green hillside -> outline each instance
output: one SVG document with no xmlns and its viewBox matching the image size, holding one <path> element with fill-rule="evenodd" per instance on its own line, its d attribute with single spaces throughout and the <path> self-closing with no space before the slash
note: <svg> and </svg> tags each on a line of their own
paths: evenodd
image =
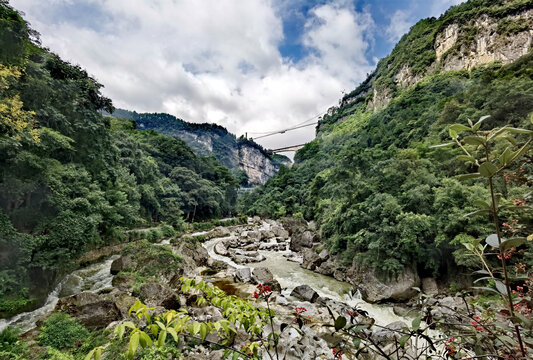
<svg viewBox="0 0 533 360">
<path fill-rule="evenodd" d="M 380 61 L 375 72 L 355 90 L 345 96 L 332 114 L 324 116 L 318 127 L 316 138 L 296 154 L 294 166 L 281 172 L 264 186 L 241 198 L 241 209 L 247 213 L 270 217 L 281 217 L 294 214 L 317 222 L 325 245 L 332 252 L 340 255 L 344 264 L 379 269 L 382 273 L 391 275 L 401 273 L 407 266 L 416 269 L 421 276 L 445 277 L 457 265 L 473 265 L 475 260 L 465 256 L 461 242 L 489 234 L 491 220 L 486 214 L 467 218 L 463 214 L 476 210 L 473 201 L 488 198 L 486 187 L 482 180 L 459 181 L 455 175 L 471 172 L 476 168 L 454 158 L 462 152 L 457 148 L 434 148 L 430 146 L 449 141 L 448 126 L 454 123 L 467 124 L 467 119 L 477 120 L 482 115 L 492 115 L 483 123 L 482 130 L 505 125 L 533 129 L 529 114 L 533 111 L 533 52 L 506 66 L 497 61 L 468 70 L 444 71 L 445 58 L 436 63 L 434 44 L 437 34 L 450 24 L 462 24 L 456 44 L 449 52 L 468 52 L 472 38 L 465 37 L 476 18 L 485 14 L 495 18 L 509 37 L 525 29 L 531 29 L 531 18 L 525 19 L 519 27 L 510 27 L 508 17 L 533 7 L 532 1 L 471 1 L 451 9 L 439 19 L 420 20 L 401 40 L 389 56 Z M 509 181 L 496 184 L 504 199 L 531 201 L 532 159 L 530 154 L 524 162 L 507 171 Z M 525 211 L 515 215 L 506 212 L 502 221 L 516 220 L 520 234 L 530 234 L 533 229 L 533 213 Z M 394 76 L 405 64 L 410 67 L 412 76 L 425 74 L 415 85 L 401 86 Z M 390 93 L 390 102 L 383 107 L 374 108 L 375 90 Z"/>
<path fill-rule="evenodd" d="M 102 116 L 99 111 L 114 111 L 111 101 L 100 94 L 101 85 L 80 67 L 69 64 L 40 46 L 37 36 L 15 10 L 0 2 L 0 162 L 0 315 L 6 315 L 34 306 L 40 295 L 45 295 L 57 275 L 71 267 L 76 259 L 88 249 L 127 240 L 125 229 L 150 226 L 164 221 L 178 230 L 182 228 L 184 221 L 224 216 L 232 213 L 236 200 L 237 181 L 215 158 L 198 156 L 180 139 L 164 136 L 152 131 L 138 131 L 131 121 Z"/>
<path fill-rule="evenodd" d="M 121 109 L 116 109 L 113 115 L 119 118 L 130 119 L 135 120 L 138 130 L 154 130 L 161 134 L 176 137 L 181 139 L 198 154 L 202 156 L 214 156 L 238 178 L 243 185 L 248 185 L 246 172 L 243 169 L 242 162 L 247 160 L 243 159 L 241 150 L 244 148 L 254 149 L 258 151 L 265 160 L 271 163 L 277 170 L 284 164 L 290 164 L 290 159 L 285 156 L 277 154 L 272 154 L 267 151 L 260 145 L 251 140 L 241 137 L 237 138 L 236 136 L 220 125 L 208 123 L 190 123 L 171 115 L 163 113 L 139 113 Z"/>
</svg>

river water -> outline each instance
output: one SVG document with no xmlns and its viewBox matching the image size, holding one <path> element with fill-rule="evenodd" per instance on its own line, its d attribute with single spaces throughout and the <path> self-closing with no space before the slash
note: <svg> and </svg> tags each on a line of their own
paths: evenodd
<svg viewBox="0 0 533 360">
<path fill-rule="evenodd" d="M 372 304 L 366 302 L 356 295 L 350 295 L 353 288 L 351 284 L 339 281 L 332 277 L 316 273 L 312 271 L 304 269 L 298 264 L 288 260 L 283 255 L 291 253 L 288 251 L 258 251 L 265 256 L 267 260 L 257 263 L 251 263 L 246 265 L 236 264 L 229 258 L 215 253 L 214 248 L 217 243 L 228 238 L 214 238 L 202 244 L 212 258 L 222 261 L 235 268 L 254 267 L 266 267 L 271 271 L 276 280 L 280 283 L 283 295 L 289 297 L 293 289 L 298 286 L 304 284 L 308 285 L 316 291 L 320 296 L 342 302 L 348 305 L 362 309 L 368 312 L 369 316 L 373 317 L 378 325 L 384 326 L 396 321 L 403 321 L 408 325 L 411 320 L 397 315 L 392 311 L 392 307 Z"/>
<path fill-rule="evenodd" d="M 69 296 L 85 291 L 98 292 L 112 287 L 112 283 L 113 275 L 110 274 L 111 263 L 120 256 L 115 255 L 102 262 L 93 264 L 85 268 L 77 270 L 64 277 L 48 296 L 44 305 L 37 309 L 30 312 L 21 313 L 9 319 L 0 319 L 0 332 L 8 326 L 12 326 L 19 329 L 23 332 L 30 330 L 36 326 L 37 320 L 53 311 L 60 297 Z"/>
</svg>

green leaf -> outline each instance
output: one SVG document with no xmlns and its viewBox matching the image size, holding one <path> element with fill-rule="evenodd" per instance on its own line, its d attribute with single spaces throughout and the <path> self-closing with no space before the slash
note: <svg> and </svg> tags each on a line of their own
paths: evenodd
<svg viewBox="0 0 533 360">
<path fill-rule="evenodd" d="M 475 146 L 483 145 L 485 144 L 485 140 L 483 137 L 477 136 L 467 136 L 464 138 L 464 142 L 467 144 Z"/>
<path fill-rule="evenodd" d="M 421 317 L 416 317 L 412 322 L 412 330 L 417 332 L 420 327 L 421 321 Z"/>
<path fill-rule="evenodd" d="M 335 320 L 334 327 L 335 325 L 335 330 L 337 331 L 344 328 L 347 322 L 346 318 L 342 317 L 344 316 L 340 316 Z"/>
<path fill-rule="evenodd" d="M 473 203 L 477 206 L 483 209 L 490 209 L 490 205 L 485 201 L 481 200 L 475 200 Z"/>
<path fill-rule="evenodd" d="M 361 343 L 361 339 L 357 337 L 354 337 L 353 340 L 352 340 L 355 347 L 357 349 L 359 348 Z"/>
<path fill-rule="evenodd" d="M 167 332 L 170 333 L 173 338 L 175 342 L 178 342 L 178 336 L 175 329 L 170 327 L 168 329 L 167 327 Z"/>
<path fill-rule="evenodd" d="M 465 174 L 457 176 L 457 178 L 460 182 L 461 181 L 472 179 L 475 179 L 481 177 L 481 174 L 479 173 L 471 173 L 469 174 Z"/>
<path fill-rule="evenodd" d="M 476 159 L 472 156 L 466 155 L 458 155 L 457 158 L 459 160 L 469 162 L 475 163 Z"/>
<path fill-rule="evenodd" d="M 520 128 L 516 128 L 508 127 L 507 130 L 512 133 L 523 134 L 533 134 L 533 131 L 531 130 Z"/>
<path fill-rule="evenodd" d="M 141 332 L 140 333 L 140 340 L 144 342 L 144 343 L 143 347 L 147 348 L 151 348 L 153 344 L 152 340 L 148 334 L 147 334 L 143 331 Z"/>
<path fill-rule="evenodd" d="M 487 209 L 481 209 L 483 210 L 479 210 L 463 215 L 463 217 L 468 217 L 480 215 L 489 213 L 491 211 Z"/>
<path fill-rule="evenodd" d="M 481 116 L 477 122 L 473 126 L 473 130 L 475 131 L 479 130 L 480 127 L 483 121 L 490 117 L 490 115 L 484 115 L 486 116 Z"/>
<path fill-rule="evenodd" d="M 403 336 L 398 339 L 400 340 L 398 340 L 401 347 L 404 348 L 411 335 L 410 334 L 407 334 L 403 335 Z"/>
<path fill-rule="evenodd" d="M 165 344 L 167 333 L 167 331 L 161 331 L 158 338 L 157 345 L 159 347 L 163 347 L 164 343 Z"/>
<path fill-rule="evenodd" d="M 101 358 L 102 349 L 101 347 L 97 347 L 95 352 L 94 359 L 96 360 L 100 360 Z"/>
<path fill-rule="evenodd" d="M 91 360 L 96 349 L 94 349 L 90 351 L 84 359 L 85 360 Z"/>
<path fill-rule="evenodd" d="M 507 289 L 504 283 L 498 280 L 496 280 L 495 283 L 496 288 L 500 294 L 507 295 Z"/>
<path fill-rule="evenodd" d="M 492 288 L 486 287 L 472 287 L 472 289 L 487 291 L 492 292 L 497 294 L 501 294 L 499 292 Z"/>
<path fill-rule="evenodd" d="M 453 142 L 449 142 L 451 143 L 446 143 L 435 145 L 430 146 L 429 148 L 436 148 L 447 147 L 457 144 Z"/>
<path fill-rule="evenodd" d="M 450 130 L 453 130 L 458 133 L 462 132 L 463 131 L 470 130 L 472 129 L 464 125 L 460 124 L 454 124 L 450 126 Z"/>
<path fill-rule="evenodd" d="M 482 164 L 481 164 L 478 169 L 480 174 L 484 177 L 488 177 L 487 178 L 491 177 L 497 173 L 498 172 L 498 168 L 493 164 L 490 162 L 486 162 Z"/>
<path fill-rule="evenodd" d="M 509 249 L 513 247 L 517 247 L 527 242 L 527 239 L 522 237 L 514 237 L 516 238 L 511 238 L 506 240 L 502 242 L 501 247 L 502 250 L 504 251 Z"/>
<path fill-rule="evenodd" d="M 499 245 L 498 238 L 497 234 L 490 234 L 485 240 L 486 243 L 490 246 L 495 248 L 499 248 Z"/>
<path fill-rule="evenodd" d="M 128 352 L 132 354 L 132 355 L 135 354 L 139 344 L 139 339 L 140 335 L 139 332 L 135 332 L 131 335 L 129 343 Z"/>
<path fill-rule="evenodd" d="M 457 132 L 450 127 L 449 132 L 450 137 L 453 139 L 457 139 L 458 137 L 458 136 Z"/>
<path fill-rule="evenodd" d="M 207 325 L 205 323 L 201 323 L 199 333 L 201 337 L 202 340 L 206 340 L 205 339 L 208 333 Z"/>
<path fill-rule="evenodd" d="M 529 149 L 529 145 L 530 144 L 526 143 L 517 151 L 512 154 L 512 157 L 510 161 L 508 162 L 511 162 L 517 159 L 526 153 Z"/>
</svg>

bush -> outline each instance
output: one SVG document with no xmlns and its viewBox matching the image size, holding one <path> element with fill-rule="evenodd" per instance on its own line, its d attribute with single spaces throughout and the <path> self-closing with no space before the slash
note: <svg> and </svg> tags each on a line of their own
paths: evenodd
<svg viewBox="0 0 533 360">
<path fill-rule="evenodd" d="M 39 344 L 45 346 L 50 346 L 56 349 L 61 349 L 70 348 L 84 341 L 89 335 L 89 331 L 75 319 L 64 313 L 56 313 L 46 319 L 41 329 L 38 339 Z"/>
<path fill-rule="evenodd" d="M 63 353 L 60 351 L 53 348 L 48 348 L 46 353 L 43 358 L 49 360 L 74 360 L 74 358 L 71 354 Z"/>
</svg>

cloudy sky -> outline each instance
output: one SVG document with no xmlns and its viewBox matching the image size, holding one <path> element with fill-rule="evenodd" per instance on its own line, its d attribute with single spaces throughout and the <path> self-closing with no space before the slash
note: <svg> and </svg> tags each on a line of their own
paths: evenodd
<svg viewBox="0 0 533 360">
<path fill-rule="evenodd" d="M 25 13 L 25 17 L 41 35 L 42 44 L 70 62 L 79 64 L 104 85 L 104 94 L 112 99 L 115 106 L 141 112 L 166 112 L 190 122 L 213 122 L 226 127 L 237 135 L 247 133 L 251 136 L 296 125 L 325 112 L 329 107 L 337 104 L 343 93 L 353 90 L 375 66 L 378 60 L 388 54 L 398 39 L 419 19 L 439 15 L 462 0 L 144 0 L 11 0 L 11 5 Z M 307 142 L 314 137 L 314 126 L 258 140 L 264 146 L 274 148 Z"/>
</svg>

